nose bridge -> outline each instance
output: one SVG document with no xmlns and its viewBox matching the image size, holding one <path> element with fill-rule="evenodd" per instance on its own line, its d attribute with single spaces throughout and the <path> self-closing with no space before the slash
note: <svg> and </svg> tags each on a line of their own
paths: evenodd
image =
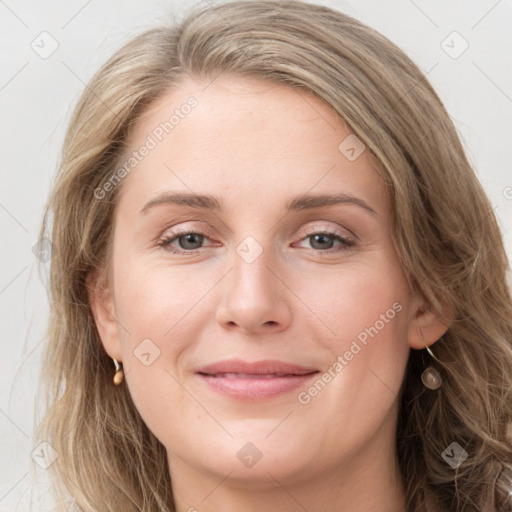
<svg viewBox="0 0 512 512">
<path fill-rule="evenodd" d="M 275 277 L 269 269 L 272 264 L 271 250 L 268 246 L 264 248 L 253 236 L 246 237 L 236 248 L 233 260 L 233 269 L 230 281 L 231 288 L 230 293 L 237 299 L 238 303 L 247 307 L 254 307 L 257 303 L 262 309 L 266 302 L 275 302 L 279 293 L 275 281 Z"/>
<path fill-rule="evenodd" d="M 231 279 L 238 293 L 243 292 L 249 296 L 254 294 L 263 293 L 272 293 L 269 286 L 269 275 L 272 275 L 268 267 L 272 264 L 270 254 L 270 249 L 264 250 L 262 246 L 252 237 L 248 237 L 236 247 L 233 259 L 233 269 Z"/>
<path fill-rule="evenodd" d="M 265 247 L 257 241 L 255 237 L 247 236 L 236 246 L 231 263 L 232 270 L 226 278 L 222 291 L 223 296 L 217 314 L 217 320 L 225 326 L 237 325 L 247 332 L 257 332 L 262 329 L 267 330 L 271 325 L 275 329 L 281 329 L 286 327 L 290 320 L 290 307 L 287 301 L 282 285 L 271 270 L 275 263 L 270 247 Z"/>
</svg>

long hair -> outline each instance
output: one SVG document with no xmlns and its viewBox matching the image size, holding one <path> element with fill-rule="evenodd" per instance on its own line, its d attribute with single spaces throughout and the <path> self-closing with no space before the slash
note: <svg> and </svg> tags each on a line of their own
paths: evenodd
<svg viewBox="0 0 512 512">
<path fill-rule="evenodd" d="M 119 166 L 134 124 L 154 101 L 189 77 L 213 81 L 221 72 L 271 80 L 314 93 L 334 109 L 381 164 L 382 177 L 389 186 L 393 215 L 393 241 L 411 289 L 421 292 L 440 316 L 448 306 L 454 313 L 446 334 L 433 346 L 437 361 L 432 361 L 443 378 L 443 386 L 434 392 L 421 385 L 422 352 L 411 350 L 401 393 L 397 433 L 397 452 L 410 511 L 511 511 L 512 441 L 512 303 L 508 279 L 508 262 L 493 209 L 466 157 L 456 131 L 442 103 L 419 68 L 388 39 L 354 19 L 329 8 L 298 1 L 234 1 L 190 12 L 180 23 L 153 28 L 129 41 L 95 74 L 77 103 L 65 139 L 60 169 L 44 215 L 42 234 L 52 240 L 50 280 L 50 315 L 43 372 L 48 407 L 38 432 L 38 440 L 48 441 L 60 456 L 51 467 L 61 502 L 71 496 L 78 511 L 174 511 L 165 449 L 143 422 L 125 386 L 112 386 L 113 364 L 101 345 L 88 298 L 86 278 L 94 270 L 109 266 L 114 212 L 121 187 L 103 187 Z M 454 442 L 469 455 L 455 470 L 441 455 Z M 101 200 L 93 193 L 100 187 L 108 192 Z"/>
</svg>

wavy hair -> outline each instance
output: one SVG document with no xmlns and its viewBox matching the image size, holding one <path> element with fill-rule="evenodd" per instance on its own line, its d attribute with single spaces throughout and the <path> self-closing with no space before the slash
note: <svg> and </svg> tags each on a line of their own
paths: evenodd
<svg viewBox="0 0 512 512">
<path fill-rule="evenodd" d="M 397 433 L 397 455 L 405 485 L 409 511 L 512 511 L 512 462 L 512 310 L 507 257 L 493 210 L 468 160 L 448 112 L 420 69 L 394 43 L 355 19 L 329 8 L 298 1 L 257 0 L 232 2 L 195 10 L 178 23 L 156 27 L 135 37 L 112 56 L 92 78 L 74 110 L 65 139 L 59 172 L 44 214 L 42 234 L 52 240 L 50 279 L 50 314 L 43 370 L 47 408 L 36 437 L 49 442 L 60 455 L 51 468 L 60 502 L 72 498 L 78 511 L 174 511 L 172 490 L 165 449 L 144 424 L 125 386 L 112 386 L 113 366 L 100 341 L 87 294 L 87 277 L 97 269 L 109 268 L 114 212 L 122 183 L 100 200 L 93 194 L 117 169 L 135 123 L 154 101 L 189 77 L 212 81 L 222 72 L 267 79 L 314 93 L 332 107 L 380 162 L 382 175 L 389 187 L 393 214 L 393 242 L 412 290 L 419 290 L 441 316 L 448 306 L 453 313 L 447 333 L 434 345 L 435 366 L 443 378 L 443 386 L 434 392 L 421 385 L 422 351 L 411 350 L 401 393 Z M 441 458 L 442 452 L 456 441 L 469 455 L 455 470 Z"/>
</svg>

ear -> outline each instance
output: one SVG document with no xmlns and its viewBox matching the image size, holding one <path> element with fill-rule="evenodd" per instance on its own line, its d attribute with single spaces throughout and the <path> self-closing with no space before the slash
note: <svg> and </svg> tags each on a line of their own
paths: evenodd
<svg viewBox="0 0 512 512">
<path fill-rule="evenodd" d="M 101 341 L 107 353 L 111 358 L 122 361 L 120 340 L 119 333 L 119 327 L 116 316 L 113 292 L 105 282 L 103 269 L 97 269 L 87 275 L 86 280 L 89 300 L 96 325 Z"/>
<path fill-rule="evenodd" d="M 408 343 L 411 348 L 419 350 L 429 347 L 441 338 L 447 331 L 453 317 L 453 312 L 447 305 L 443 306 L 443 314 L 438 313 L 424 297 L 417 296 L 414 302 L 414 312 L 409 324 L 408 333 Z"/>
</svg>

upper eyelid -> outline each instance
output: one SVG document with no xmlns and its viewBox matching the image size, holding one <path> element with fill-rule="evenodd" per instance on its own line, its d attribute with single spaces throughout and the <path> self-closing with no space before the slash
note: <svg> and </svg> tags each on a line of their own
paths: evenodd
<svg viewBox="0 0 512 512">
<path fill-rule="evenodd" d="M 353 238 L 357 238 L 355 234 L 352 231 L 345 227 L 339 225 L 335 227 L 324 227 L 320 226 L 318 227 L 300 228 L 297 232 L 303 232 L 304 230 L 305 235 L 324 232 L 328 232 L 330 234 L 336 234 L 340 236 L 344 236 L 343 232 L 346 232 L 348 237 Z"/>
<path fill-rule="evenodd" d="M 168 235 L 174 237 L 190 233 L 194 233 L 203 234 L 209 237 L 213 235 L 212 230 L 205 227 L 201 227 L 196 229 L 194 226 L 188 226 L 180 227 L 179 228 L 180 224 L 176 225 L 169 225 L 162 230 L 160 235 L 158 235 L 157 239 L 160 239 L 166 236 L 167 231 L 173 231 Z M 188 221 L 191 222 L 199 222 L 204 223 L 204 221 Z"/>
<path fill-rule="evenodd" d="M 190 227 L 188 225 L 190 223 L 208 224 L 208 222 L 203 220 L 187 220 L 185 221 L 169 224 L 164 227 L 161 232 L 163 233 L 170 229 L 175 230 L 179 232 L 192 232 L 196 229 L 194 226 Z M 337 227 L 312 227 L 306 228 L 302 225 L 297 231 L 304 230 L 308 231 L 315 229 L 321 232 L 323 228 L 328 231 L 338 230 L 340 229 L 346 231 L 352 235 L 352 236 L 357 237 L 354 233 L 345 226 L 341 226 L 334 221 L 324 220 L 311 220 L 304 224 L 308 225 L 312 223 L 328 223 L 337 224 Z M 212 230 L 207 227 L 200 227 L 195 231 L 202 231 L 205 233 L 212 233 Z M 185 227 L 179 227 L 183 224 L 187 224 Z M 231 232 L 233 230 L 228 230 Z"/>
<path fill-rule="evenodd" d="M 163 230 L 161 235 L 157 238 L 162 238 L 168 230 L 172 230 L 172 232 L 169 236 L 175 237 L 191 233 L 195 233 L 208 236 L 209 237 L 214 236 L 211 230 L 203 228 L 196 229 L 193 227 L 181 227 L 168 226 Z M 347 231 L 350 238 L 356 238 L 358 237 L 346 228 L 342 228 L 328 227 L 311 227 L 309 228 L 302 228 L 296 232 L 302 232 L 304 236 L 309 236 L 312 234 L 316 234 L 324 232 L 331 235 L 335 234 L 343 237 L 344 236 L 341 230 Z"/>
</svg>

